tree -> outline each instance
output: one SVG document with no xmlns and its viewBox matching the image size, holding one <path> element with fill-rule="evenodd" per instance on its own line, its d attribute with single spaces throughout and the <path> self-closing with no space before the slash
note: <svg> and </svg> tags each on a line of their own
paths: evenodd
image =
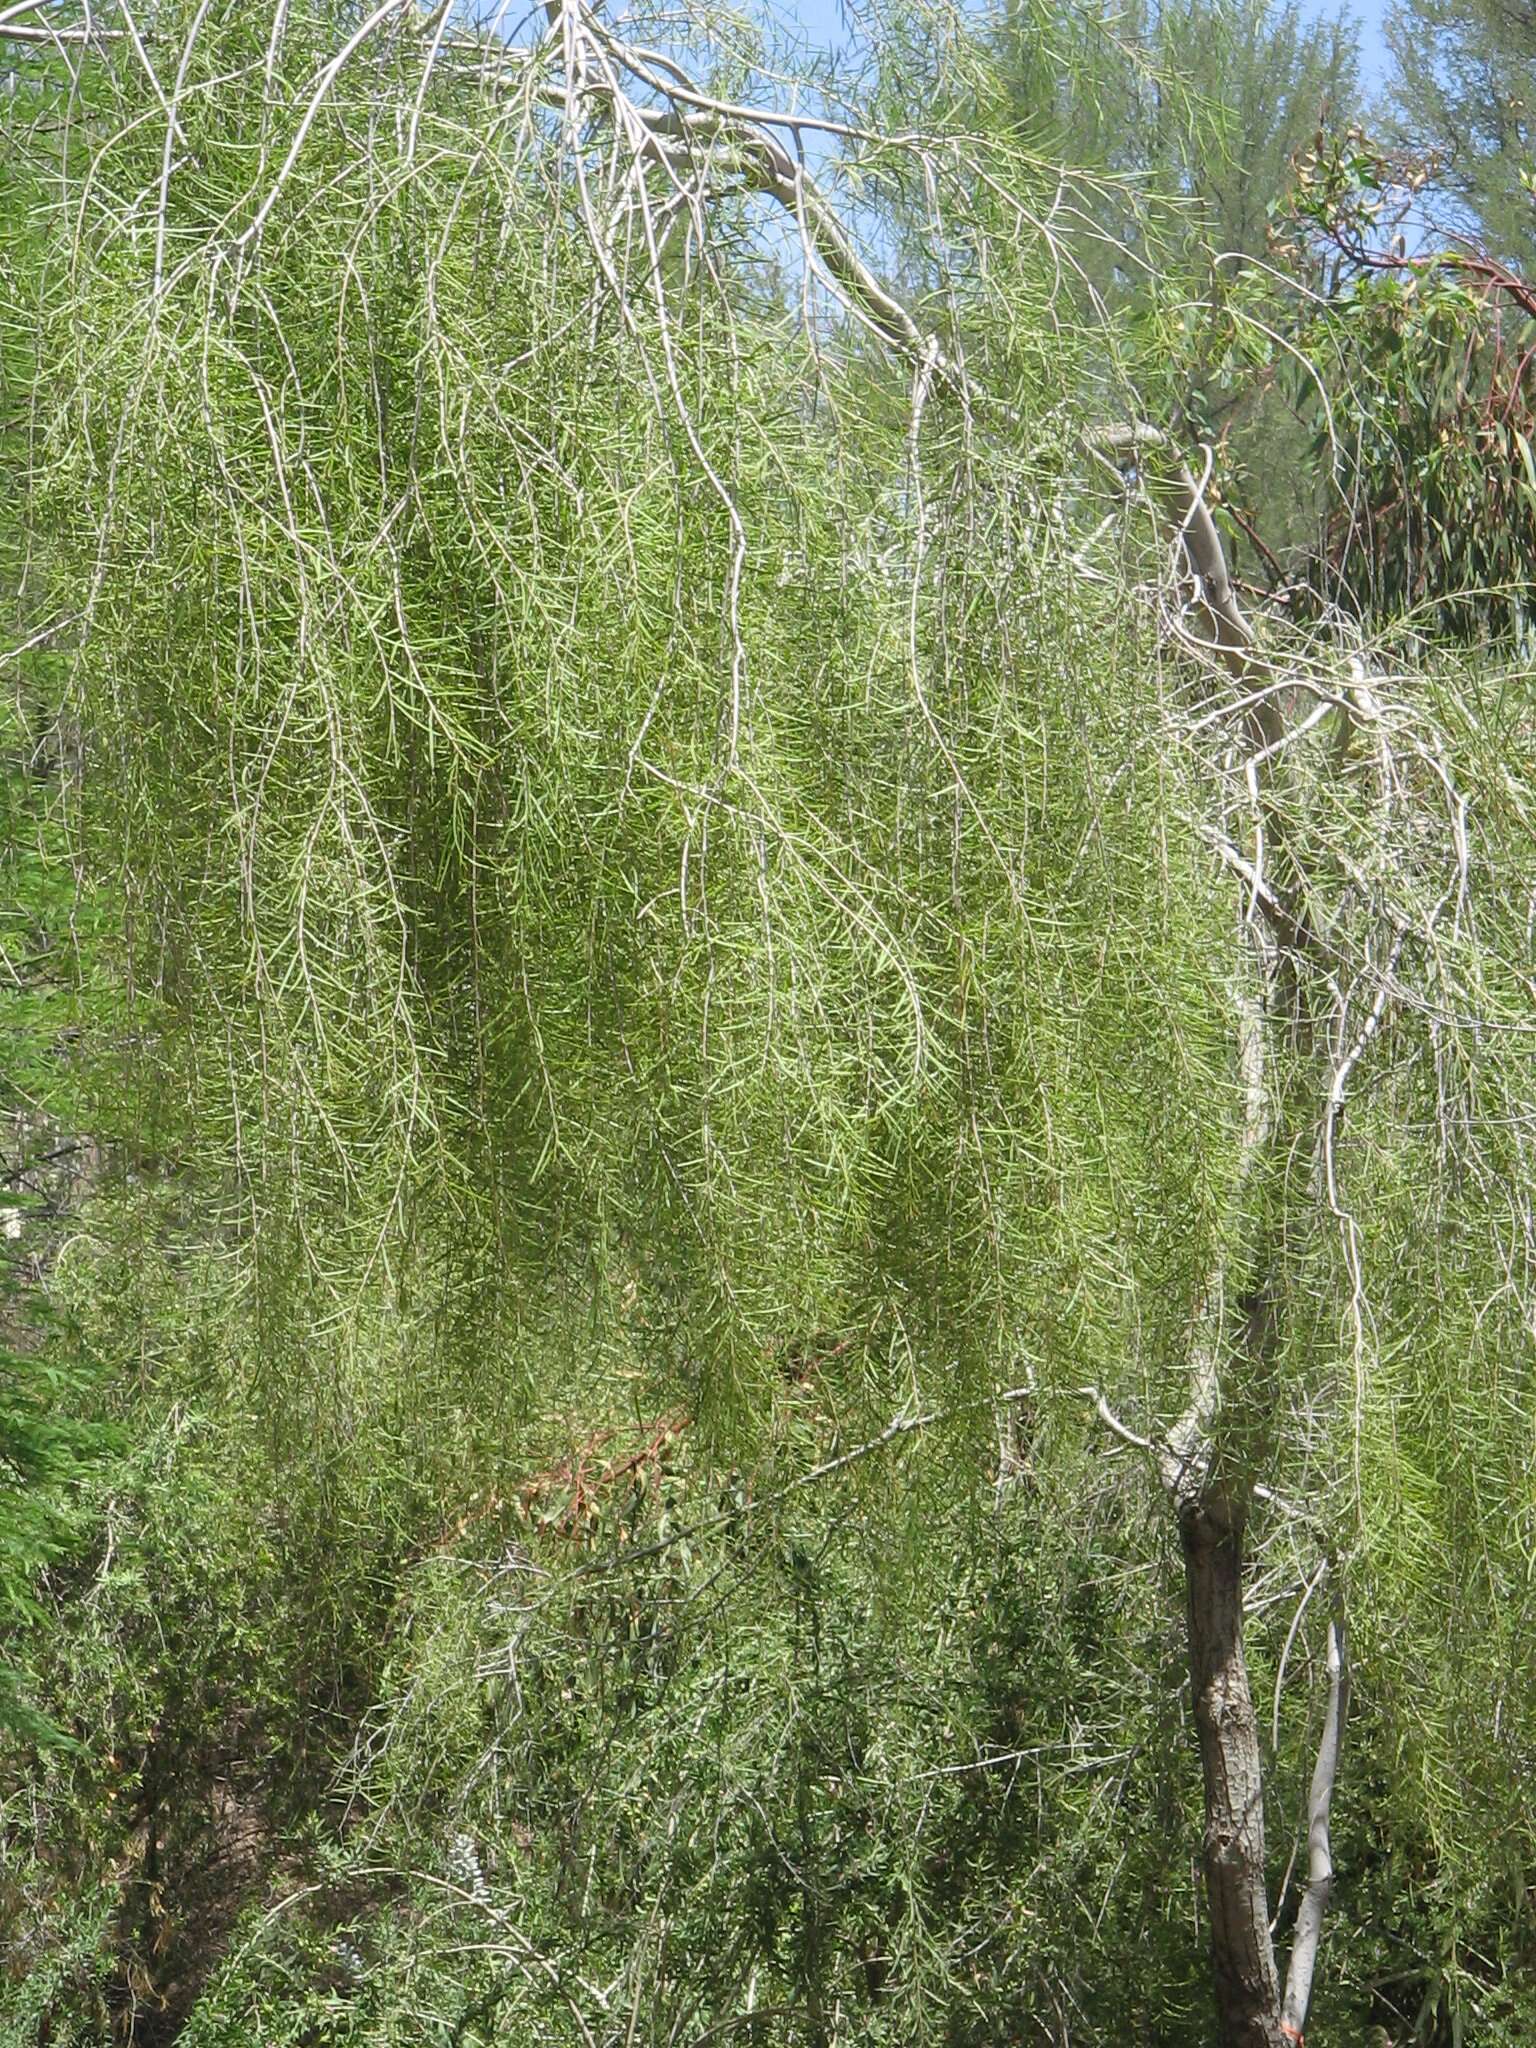
<svg viewBox="0 0 1536 2048">
<path fill-rule="evenodd" d="M 1421 628 L 1430 620 L 1440 638 L 1528 638 L 1527 564 L 1536 491 L 1529 382 L 1536 301 L 1525 281 L 1505 264 L 1466 244 L 1408 250 L 1408 224 L 1429 179 L 1425 166 L 1393 157 L 1356 130 L 1299 162 L 1293 199 L 1277 218 L 1277 243 L 1331 277 L 1331 291 L 1292 303 L 1286 376 L 1299 417 L 1311 420 L 1314 454 L 1333 469 L 1335 485 L 1305 579 L 1314 602 L 1337 602 L 1356 615 Z"/>
<path fill-rule="evenodd" d="M 1053 15 L 1021 4 L 1010 6 L 999 35 L 999 67 L 1016 115 L 1039 144 L 1066 163 L 1127 176 L 1180 220 L 1185 244 L 1208 253 L 1261 259 L 1268 250 L 1269 210 L 1288 188 L 1291 161 L 1318 133 L 1354 111 L 1361 94 L 1357 35 L 1346 19 L 1318 19 L 1269 0 L 1242 0 L 1237 7 L 1183 0 L 1105 16 L 1070 9 Z"/>
<path fill-rule="evenodd" d="M 1533 92 L 1536 88 L 1536 24 L 1527 6 L 1492 0 L 1418 0 L 1392 8 L 1386 32 L 1396 68 L 1389 90 L 1397 139 L 1434 163 L 1435 173 L 1421 200 L 1421 213 L 1438 231 L 1467 234 L 1496 257 L 1529 272 L 1536 249 L 1530 180 L 1536 160 L 1533 150 Z"/>
<path fill-rule="evenodd" d="M 86 48 L 93 113 L 64 164 L 71 291 L 47 319 L 30 508 L 90 612 L 72 679 L 92 751 L 78 823 L 94 874 L 123 891 L 131 1029 L 107 1046 L 140 1176 L 104 1213 L 93 1326 L 118 1345 L 148 1296 L 161 1401 L 222 1400 L 225 1460 L 245 1473 L 253 1529 L 298 1502 L 366 1580 L 428 1592 L 460 1532 L 495 1523 L 507 1561 L 403 1631 L 392 1711 L 362 1750 L 481 1748 L 462 1781 L 399 1777 L 377 1823 L 419 1841 L 517 1741 L 524 1611 L 508 1622 L 502 1584 L 616 1498 L 620 1534 L 549 1588 L 599 1641 L 633 1630 L 613 1684 L 661 1684 L 668 1584 L 601 1600 L 635 1566 L 785 1537 L 775 1627 L 817 1652 L 816 1563 L 785 1508 L 907 1446 L 909 1485 L 1047 1500 L 1057 1559 L 1096 1526 L 1086 1474 L 1117 1450 L 1116 1522 L 1159 1484 L 1183 1574 L 1217 2008 L 1227 2043 L 1292 2040 L 1304 2026 L 1329 1875 L 1330 1800 L 1345 1706 L 1341 1635 L 1309 1603 L 1331 1578 L 1372 1650 L 1379 1760 L 1414 1744 L 1476 1787 L 1480 1744 L 1464 1740 L 1494 1648 L 1434 1664 L 1443 1713 L 1423 1714 L 1423 1649 L 1471 1543 L 1448 1503 L 1510 1476 L 1524 1435 L 1486 1400 L 1493 1350 L 1526 1343 L 1531 1253 L 1521 834 L 1530 735 L 1521 713 L 1495 731 L 1459 669 L 1377 676 L 1354 651 L 1243 612 L 1199 483 L 1072 302 L 1059 169 L 957 122 L 898 144 L 846 121 L 871 189 L 931 203 L 937 310 L 894 296 L 798 156 L 815 117 L 741 111 L 767 85 L 741 44 L 659 52 L 574 4 L 526 51 L 399 11 L 165 9 L 148 65 L 130 35 Z M 448 1887 L 478 1969 L 460 2036 L 533 1976 L 576 2024 L 618 2009 L 585 1944 L 619 1949 L 631 2039 L 670 1923 L 554 1855 L 565 1957 L 526 1952 L 473 1843 L 415 1883 L 398 1982 L 441 1962 L 425 1889 Z M 1295 1643 L 1314 1637 L 1315 1765 L 1310 1873 L 1282 1988 L 1270 1933 L 1262 1750 L 1243 1627 L 1257 1554 L 1287 1594 L 1286 1626 L 1259 1624 L 1280 1697 Z M 798 2029 L 831 2040 L 814 1749 L 792 1767 L 797 1912 L 761 1884 L 710 1954 L 709 2007 L 667 2006 L 671 2031 L 754 2025 L 755 1959 L 794 1933 Z M 679 1529 L 665 1510 L 666 1448 L 687 1431 L 712 1501 Z M 805 322 L 760 287 L 787 223 L 804 259 Z M 1517 1582 L 1518 1529 L 1479 1529 L 1492 1604 Z M 963 42 L 933 107 L 974 107 L 989 55 Z M 733 1683 L 720 1659 L 668 1730 L 683 1749 Z M 568 1687 L 600 1752 L 643 1718 Z M 1428 1830 L 1444 1772 L 1392 1803 Z M 555 1691 L 536 1763 L 562 1783 Z M 494 1701 L 480 1651 L 501 1627 L 507 1680 Z M 888 1954 L 859 1971 L 877 2024 Z M 1412 1483 L 1419 1518 L 1399 1541 L 1392 1512 Z M 766 1822 L 759 1872 L 786 1861 Z"/>
<path fill-rule="evenodd" d="M 1273 584 L 1299 572 L 1329 501 L 1327 467 L 1316 456 L 1310 389 L 1298 408 L 1275 374 L 1275 333 L 1288 333 L 1308 292 L 1322 290 L 1326 274 L 1299 244 L 1275 265 L 1272 221 L 1293 188 L 1295 162 L 1358 115 L 1363 94 L 1357 35 L 1346 19 L 1316 18 L 1263 0 L 1186 4 L 1121 11 L 1010 9 L 998 38 L 998 68 L 1010 111 L 1038 149 L 1101 174 L 1079 202 L 1098 233 L 1077 234 L 1073 251 L 1095 293 L 1122 312 L 1113 333 L 1143 402 L 1216 451 L 1214 489 L 1227 549 L 1251 576 Z"/>
</svg>

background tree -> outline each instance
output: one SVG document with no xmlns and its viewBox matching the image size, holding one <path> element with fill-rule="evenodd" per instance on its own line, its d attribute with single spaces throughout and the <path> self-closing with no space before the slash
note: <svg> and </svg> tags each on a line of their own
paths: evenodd
<svg viewBox="0 0 1536 2048">
<path fill-rule="evenodd" d="M 1408 251 L 1406 227 L 1431 179 L 1426 166 L 1389 155 L 1356 130 L 1299 162 L 1293 199 L 1277 220 L 1277 241 L 1290 252 L 1305 243 L 1332 279 L 1329 294 L 1293 302 L 1288 355 L 1269 366 L 1288 388 L 1298 419 L 1312 423 L 1312 458 L 1333 472 L 1319 534 L 1298 568 L 1312 603 L 1335 603 L 1358 615 L 1447 638 L 1510 639 L 1523 648 L 1529 636 L 1529 565 L 1536 492 L 1529 385 L 1536 304 L 1527 282 L 1507 266 L 1463 243 Z"/>
<path fill-rule="evenodd" d="M 999 72 L 1016 118 L 1058 160 L 1133 177 L 1143 191 L 1176 208 L 1188 245 L 1216 254 L 1263 257 L 1268 249 L 1269 209 L 1288 189 L 1291 161 L 1323 128 L 1349 115 L 1362 98 L 1357 34 L 1347 17 L 1324 18 L 1267 0 L 1242 0 L 1235 6 L 1178 0 L 1173 4 L 1105 14 L 1010 5 L 997 32 Z"/>
<path fill-rule="evenodd" d="M 1467 235 L 1493 255 L 1530 275 L 1536 255 L 1536 219 L 1530 181 L 1536 169 L 1533 122 L 1536 117 L 1536 17 L 1518 0 L 1414 0 L 1389 11 L 1386 33 L 1396 68 L 1389 87 L 1395 134 L 1404 145 L 1435 160 L 1435 176 L 1420 200 L 1424 216 L 1437 230 Z"/>
<path fill-rule="evenodd" d="M 1289 331 L 1297 315 L 1297 290 L 1322 289 L 1326 273 L 1309 246 L 1293 245 L 1280 276 L 1272 276 L 1272 217 L 1293 190 L 1295 160 L 1358 113 L 1363 94 L 1357 33 L 1347 17 L 1328 18 L 1259 0 L 1194 2 L 1114 13 L 1010 7 L 997 34 L 997 69 L 1008 108 L 1042 152 L 1103 174 L 1081 203 L 1099 234 L 1077 232 L 1073 250 L 1094 293 L 1121 312 L 1114 338 L 1137 388 L 1192 441 L 1214 449 L 1213 503 L 1236 509 L 1222 514 L 1224 542 L 1236 570 L 1269 585 L 1302 571 L 1329 507 L 1329 473 L 1318 457 L 1312 391 L 1297 396 L 1277 370 L 1274 330 Z"/>
</svg>

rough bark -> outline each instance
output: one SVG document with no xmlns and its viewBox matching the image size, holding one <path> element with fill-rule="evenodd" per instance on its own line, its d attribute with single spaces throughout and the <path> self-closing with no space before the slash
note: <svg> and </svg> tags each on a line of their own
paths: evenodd
<svg viewBox="0 0 1536 2048">
<path fill-rule="evenodd" d="M 1242 1642 L 1243 1518 L 1241 1507 L 1210 1487 L 1180 1509 L 1179 1525 L 1188 1600 L 1188 1645 L 1192 1702 L 1202 1767 L 1204 1794 L 1203 1868 L 1210 1919 L 1213 1972 L 1222 2048 L 1281 2048 L 1285 2041 L 1279 1980 L 1269 1927 L 1259 1726 L 1250 1691 Z"/>
</svg>

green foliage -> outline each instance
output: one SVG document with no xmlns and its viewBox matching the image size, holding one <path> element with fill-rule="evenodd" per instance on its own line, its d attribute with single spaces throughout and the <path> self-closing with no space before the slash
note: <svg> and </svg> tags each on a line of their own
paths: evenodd
<svg viewBox="0 0 1536 2048">
<path fill-rule="evenodd" d="M 27 439 L 39 333 L 36 308 L 46 289 L 47 243 L 22 203 L 30 187 L 0 163 L 0 494 L 0 984 L 4 997 L 4 1052 L 0 1064 L 0 1622 L 7 1646 L 0 1667 L 0 1727 L 46 1743 L 59 1734 L 38 1712 L 14 1648 L 25 1622 L 40 1613 L 32 1593 L 38 1571 L 69 1552 L 89 1526 L 77 1499 L 78 1483 L 112 1440 L 97 1422 L 85 1419 L 92 1397 L 67 1330 L 60 1328 L 41 1289 L 86 1146 L 78 1134 L 83 1092 L 72 1046 L 82 1012 L 79 984 L 88 967 L 91 917 L 79 904 L 63 815 L 72 748 L 59 663 L 51 653 L 47 565 L 26 512 Z M 21 129 L 30 99 L 24 67 L 13 93 L 12 126 Z"/>
<path fill-rule="evenodd" d="M 1052 2007 L 1130 2019 L 1124 1988 L 1104 1966 L 1117 1941 L 1077 1948 L 1062 1939 L 1074 1923 L 1143 1928 L 1173 1965 L 1150 1978 L 1144 2025 L 1188 2031 L 1200 1976 L 1189 1927 L 1157 1909 L 1156 1861 L 1174 1845 L 1149 1829 L 1152 1870 L 1126 1872 L 1122 1830 L 1146 1830 L 1161 1783 L 1155 1725 L 1177 1698 L 1171 1684 L 1147 1690 L 1136 1656 L 1136 1590 L 1104 1553 L 1054 1550 L 1028 1489 L 993 1516 L 983 1551 L 967 1512 L 926 1524 L 921 1582 L 948 1578 L 949 1600 L 908 1610 L 884 1539 L 816 1503 L 743 1512 L 728 1535 L 605 1569 L 603 1550 L 693 1512 L 700 1477 L 675 1452 L 573 1529 L 511 1544 L 498 1567 L 443 1558 L 417 1574 L 387 1710 L 366 1749 L 361 1791 L 372 1814 L 352 1896 L 376 1895 L 320 1956 L 324 1909 L 263 1929 L 212 1987 L 191 2039 L 234 2040 L 279 1984 L 330 1982 L 333 2039 L 397 2039 L 403 2012 L 442 2035 L 541 2042 L 630 2023 L 649 2041 L 696 2033 L 755 2009 L 765 2039 L 1052 2039 Z M 1151 1738 L 1125 1749 L 1127 1722 Z M 350 1984 L 337 1956 L 358 1956 Z"/>
<path fill-rule="evenodd" d="M 1241 0 L 1237 5 L 1181 0 L 1121 11 L 1010 6 L 1001 32 L 999 60 L 1016 115 L 1058 159 L 1133 179 L 1167 222 L 1180 219 L 1184 266 L 1207 260 L 1186 280 L 1193 293 L 1220 287 L 1220 273 L 1208 271 L 1209 256 L 1263 257 L 1268 247 L 1268 208 L 1287 190 L 1292 160 L 1317 134 L 1354 110 L 1360 91 L 1357 33 L 1345 18 L 1317 18 L 1267 0 Z M 1159 271 L 1139 276 L 1125 264 L 1123 222 L 1106 222 L 1107 255 L 1118 248 L 1121 284 L 1146 293 L 1167 285 L 1172 250 L 1158 247 Z"/>
<path fill-rule="evenodd" d="M 1251 1652 L 1260 1698 L 1274 1701 L 1272 1840 L 1282 1869 L 1315 1733 L 1309 1699 L 1319 1538 L 1333 1551 L 1363 1654 L 1339 1828 L 1338 1925 L 1313 2040 L 1529 2023 L 1531 1946 L 1519 1913 L 1536 1838 L 1499 1757 L 1530 1739 L 1528 860 L 1532 709 L 1519 675 L 1473 675 L 1439 652 L 1400 674 L 1353 673 L 1323 639 L 1269 627 L 1275 693 L 1303 730 L 1274 776 L 1272 865 L 1256 878 L 1232 844 L 1247 799 L 1242 733 L 1201 663 L 1160 652 L 1165 540 L 1127 511 L 1094 430 L 1135 404 L 1118 368 L 1183 333 L 1210 381 L 1283 355 L 1238 287 L 1215 314 L 1174 289 L 1097 326 L 1065 279 L 1092 275 L 1094 238 L 1063 224 L 1109 175 L 1064 180 L 999 89 L 999 51 L 939 18 L 897 23 L 872 84 L 874 115 L 923 101 L 922 135 L 898 151 L 861 107 L 834 177 L 882 247 L 930 219 L 918 287 L 966 362 L 887 360 L 710 147 L 680 194 L 613 126 L 553 106 L 544 71 L 391 17 L 334 68 L 358 10 L 166 4 L 133 36 L 82 53 L 68 120 L 28 125 L 7 171 L 29 334 L 17 460 L 40 590 L 85 608 L 43 671 L 70 741 L 69 895 L 102 904 L 71 1011 L 104 1171 L 46 1279 L 68 1348 L 134 1447 L 80 1489 L 81 1545 L 17 1564 L 40 1700 L 75 1745 L 56 1754 L 13 1741 L 4 1777 L 6 2026 L 27 2040 L 950 2043 L 1198 2039 L 1206 2001 L 1187 1861 L 1198 1832 L 1170 1534 L 1152 1514 L 1150 1476 L 1095 1399 L 1151 1435 L 1188 1402 L 1191 1358 L 1224 1255 L 1271 1239 L 1281 1341 L 1264 1386 L 1233 1386 L 1227 1446 L 1263 1467 Z M 1242 1185 L 1243 918 L 1276 889 L 1313 922 L 1316 1042 L 1276 1075 L 1300 1137 L 1260 1186 Z M 733 97 L 769 91 L 753 36 L 654 33 Z M 1238 17 L 1223 49 L 1252 70 L 1267 36 L 1308 80 L 1320 48 L 1287 18 Z M 1232 189 L 1177 159 L 1214 220 Z M 60 1495 L 64 1466 L 30 1471 L 33 1505 Z"/>
<path fill-rule="evenodd" d="M 1152 414 L 1176 421 L 1182 439 L 1214 450 L 1212 503 L 1236 508 L 1222 529 L 1234 568 L 1266 585 L 1296 573 L 1313 549 L 1329 498 L 1330 466 L 1316 451 L 1315 392 L 1294 390 L 1285 351 L 1308 291 L 1322 288 L 1325 273 L 1311 250 L 1294 245 L 1277 264 L 1272 217 L 1294 189 L 1294 162 L 1356 115 L 1362 92 L 1358 39 L 1350 21 L 1254 0 L 1185 0 L 1125 9 L 1010 7 L 996 36 L 996 87 L 1007 114 L 1041 150 L 1100 173 L 1074 202 L 1086 219 L 1070 241 L 1087 299 L 1118 315 L 1106 338 Z"/>
<path fill-rule="evenodd" d="M 475 1406 L 516 1397 L 522 1358 L 560 1332 L 595 1368 L 634 1339 L 659 1393 L 762 1422 L 774 1348 L 807 1331 L 842 1339 L 848 1399 L 876 1409 L 926 1383 L 946 1396 L 1009 1379 L 1063 1293 L 1045 1274 L 1101 1258 L 1102 1200 L 1077 1161 L 1113 1157 L 1133 1283 L 1155 1272 L 1164 1320 L 1195 1283 L 1221 1111 L 1170 1128 L 1171 1072 L 1220 1066 L 1220 1013 L 1191 930 L 1217 910 L 1188 838 L 1167 834 L 1141 651 L 1042 534 L 1031 480 L 937 400 L 911 443 L 851 422 L 832 447 L 805 400 L 811 366 L 781 314 L 701 271 L 672 302 L 615 304 L 573 194 L 478 101 L 446 83 L 428 89 L 414 158 L 356 154 L 348 94 L 416 90 L 404 51 L 342 75 L 253 257 L 232 268 L 217 251 L 253 159 L 312 70 L 302 14 L 287 25 L 285 93 L 259 102 L 231 80 L 250 16 L 207 20 L 189 60 L 189 163 L 170 184 L 165 244 L 177 266 L 159 299 L 149 291 L 161 237 L 100 220 L 83 249 L 38 515 L 100 588 L 76 678 L 99 755 L 117 764 L 85 815 L 95 872 L 127 896 L 131 1142 L 210 1190 L 277 1349 L 312 1297 L 346 1331 L 389 1309 L 439 1324 L 441 1378 Z M 1042 483 L 1059 467 L 1067 349 L 1050 366 L 1001 331 L 997 356 L 1045 427 L 1034 459 Z M 1124 1356 L 1128 1298 L 1073 1281 L 1072 1371 Z M 94 188 L 146 189 L 160 145 L 129 125 L 95 159 Z M 1077 1049 L 1136 1014 L 1135 1055 L 1100 1072 Z M 1039 240 L 1013 312 L 1022 332 L 1049 289 L 1051 249 Z M 853 408 L 863 392 L 828 364 L 826 404 Z M 1120 917 L 1152 879 L 1157 921 Z"/>
<path fill-rule="evenodd" d="M 1486 256 L 1464 249 L 1408 255 L 1390 228 L 1429 177 L 1423 166 L 1402 166 L 1357 131 L 1301 162 L 1284 226 L 1331 255 L 1334 289 L 1302 310 L 1293 327 L 1297 358 L 1310 378 L 1297 400 L 1313 424 L 1318 458 L 1332 463 L 1340 482 L 1323 538 L 1319 580 L 1334 600 L 1376 618 L 1408 614 L 1446 638 L 1511 636 L 1523 650 L 1529 638 L 1528 567 L 1536 526 L 1536 426 L 1528 387 L 1536 303 L 1520 278 Z"/>
<path fill-rule="evenodd" d="M 312 1941 L 299 1914 L 256 1925 L 200 2000 L 233 1903 L 282 1887 L 325 1776 L 371 1710 L 392 1760 L 411 1738 L 380 1662 L 453 1637 L 443 1568 L 412 1567 L 459 1520 L 588 1433 L 681 1402 L 700 1441 L 786 1479 L 910 1401 L 956 1408 L 954 1457 L 915 1462 L 913 1501 L 973 1495 L 999 1384 L 1154 1383 L 1178 1336 L 1219 1205 L 1228 1101 L 1213 943 L 1221 902 L 1188 833 L 1169 828 L 1146 649 L 1107 590 L 1072 579 L 1066 537 L 1040 516 L 1073 434 L 1071 337 L 1045 333 L 1056 257 L 1043 237 L 1013 245 L 979 301 L 978 362 L 1042 423 L 1030 463 L 975 439 L 951 394 L 893 436 L 900 384 L 810 348 L 727 241 L 685 245 L 659 299 L 635 245 L 596 234 L 557 134 L 383 38 L 339 76 L 255 245 L 232 257 L 229 226 L 255 218 L 252 165 L 284 163 L 330 31 L 324 12 L 293 10 L 265 94 L 248 90 L 267 30 L 244 5 L 201 16 L 182 78 L 185 151 L 171 175 L 126 48 L 92 61 L 77 161 L 70 292 L 46 309 L 29 514 L 92 617 L 70 672 L 89 749 L 78 843 L 92 885 L 125 910 L 106 957 L 126 1006 L 91 1037 L 101 1131 L 115 1168 L 56 1284 L 142 1444 L 101 1504 L 107 1538 L 50 1600 L 80 1618 L 38 1660 L 87 1757 L 50 1778 L 30 1911 L 57 1928 L 55 2024 L 94 2022 L 60 1903 L 117 1862 L 124 1900 L 95 1964 L 113 2003 L 172 2023 L 304 2033 L 331 1995 L 325 1915 L 378 1917 L 377 1887 L 343 1860 Z M 735 1760 L 767 1729 L 774 1828 L 800 1806 L 836 1922 L 774 1906 L 768 1839 L 744 1807 L 717 1872 L 671 1873 L 671 1847 L 619 1836 L 619 1899 L 689 1893 L 690 1944 L 731 1943 L 740 1877 L 784 1995 L 843 1996 L 848 1957 L 905 1895 L 868 1790 L 845 1828 L 815 1767 L 878 1644 L 868 1567 L 861 1591 L 818 1596 L 850 1645 L 803 1717 L 794 1667 L 809 1625 L 788 1571 L 758 1702 L 718 1731 Z M 495 1986 L 434 1959 L 433 1915 L 384 1905 L 372 2024 L 397 2031 L 424 2002 L 456 2019 Z M 526 1763 L 557 1840 L 602 1720 L 574 1721 L 563 1683 L 545 1692 Z M 911 1914 L 909 2025 L 959 1953 Z M 682 1731 L 706 1695 L 675 1693 L 652 1780 L 692 1764 Z M 375 127 L 379 93 L 421 108 L 420 129 Z M 400 1883 L 424 1904 L 411 1838 L 389 1844 Z M 658 1677 L 645 1652 L 621 1704 L 635 1715 Z M 604 1657 L 571 1622 L 549 1659 Z M 732 1963 L 707 1996 L 718 2016 L 747 1980 Z M 900 1691 L 889 1648 L 865 1718 Z M 550 1878 L 538 1911 L 570 1917 L 569 1886 Z M 1211 1076 L 1195 1115 L 1173 1081 Z"/>
<path fill-rule="evenodd" d="M 75 1014 L 67 981 L 71 961 L 64 938 L 70 894 L 47 767 L 36 768 L 36 743 L 13 701 L 0 707 L 0 972 L 6 979 L 6 1059 L 0 1078 L 0 1426 L 0 1611 L 9 1643 L 37 1608 L 31 1592 L 38 1569 L 67 1552 L 86 1526 L 75 1497 L 76 1482 L 110 1440 L 97 1424 L 81 1417 L 89 1401 L 89 1381 L 38 1284 L 57 1234 L 59 1207 L 79 1145 L 65 1120 L 79 1099 L 70 1074 L 67 1020 Z M 0 1723 L 47 1735 L 8 1656 L 0 1671 Z"/>
<path fill-rule="evenodd" d="M 1386 33 L 1395 63 L 1391 87 L 1392 130 L 1398 140 L 1421 157 L 1433 159 L 1434 178 L 1425 195 L 1425 212 L 1438 230 L 1466 235 L 1498 257 L 1528 271 L 1536 249 L 1532 219 L 1533 91 L 1536 87 L 1536 45 L 1529 10 L 1477 0 L 1406 0 L 1389 11 Z"/>
</svg>

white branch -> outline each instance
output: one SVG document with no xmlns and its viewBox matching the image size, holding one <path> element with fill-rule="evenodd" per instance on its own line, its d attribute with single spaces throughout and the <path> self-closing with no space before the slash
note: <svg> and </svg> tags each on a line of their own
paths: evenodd
<svg viewBox="0 0 1536 2048">
<path fill-rule="evenodd" d="M 1333 1883 L 1330 1828 L 1331 1801 L 1337 1774 L 1348 1695 L 1348 1672 L 1343 1624 L 1330 1622 L 1327 1647 L 1328 1702 L 1310 1790 L 1308 1835 L 1309 1875 L 1297 1921 L 1282 2010 L 1281 2029 L 1287 2039 L 1300 2048 L 1309 2007 L 1321 1930 Z"/>
</svg>

